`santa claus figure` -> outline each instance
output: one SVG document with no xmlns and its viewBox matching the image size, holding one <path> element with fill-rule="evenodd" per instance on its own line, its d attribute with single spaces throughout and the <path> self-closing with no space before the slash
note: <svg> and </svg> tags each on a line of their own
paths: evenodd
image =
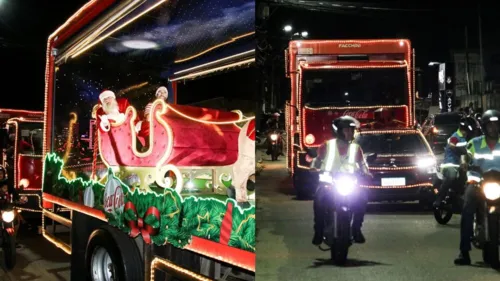
<svg viewBox="0 0 500 281">
<path fill-rule="evenodd" d="M 235 189 L 236 193 L 236 201 L 240 203 L 247 202 L 248 200 L 247 185 L 247 181 L 251 176 L 255 174 L 255 120 L 253 119 L 244 125 L 240 132 L 238 139 L 238 158 L 233 167 L 233 176 L 232 185 Z"/>
<path fill-rule="evenodd" d="M 99 127 L 102 131 L 107 132 L 111 129 L 111 124 L 120 123 L 124 121 L 126 117 L 125 112 L 129 104 L 128 100 L 124 98 L 119 98 L 117 99 L 115 95 L 112 91 L 106 90 L 99 95 L 100 107 L 97 111 L 97 122 Z"/>
<path fill-rule="evenodd" d="M 167 102 L 168 96 L 168 91 L 166 87 L 162 86 L 158 88 L 155 95 L 157 99 L 161 99 L 166 102 Z"/>
</svg>

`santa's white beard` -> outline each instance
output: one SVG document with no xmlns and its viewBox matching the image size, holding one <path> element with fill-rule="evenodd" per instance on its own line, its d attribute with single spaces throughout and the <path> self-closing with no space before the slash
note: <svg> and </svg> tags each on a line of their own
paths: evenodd
<svg viewBox="0 0 500 281">
<path fill-rule="evenodd" d="M 119 110 L 117 102 L 116 101 L 111 103 L 105 104 L 103 104 L 103 109 L 105 113 L 111 115 L 115 115 L 119 114 Z"/>
</svg>

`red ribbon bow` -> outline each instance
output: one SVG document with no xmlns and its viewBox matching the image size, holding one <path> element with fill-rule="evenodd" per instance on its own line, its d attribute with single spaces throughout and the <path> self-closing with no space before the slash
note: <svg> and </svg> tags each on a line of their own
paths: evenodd
<svg viewBox="0 0 500 281">
<path fill-rule="evenodd" d="M 125 204 L 125 211 L 132 210 L 137 218 L 137 220 L 128 220 L 128 224 L 130 228 L 130 237 L 135 238 L 141 233 L 145 243 L 150 245 L 151 241 L 151 236 L 158 234 L 159 227 L 154 227 L 146 223 L 145 220 L 149 215 L 153 215 L 159 222 L 160 218 L 160 212 L 157 208 L 153 206 L 148 208 L 146 212 L 142 218 L 138 216 L 137 211 L 134 204 L 130 201 Z"/>
</svg>

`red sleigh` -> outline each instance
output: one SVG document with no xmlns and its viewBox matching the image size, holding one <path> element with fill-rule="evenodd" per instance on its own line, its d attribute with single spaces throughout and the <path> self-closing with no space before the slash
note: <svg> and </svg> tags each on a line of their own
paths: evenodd
<svg viewBox="0 0 500 281">
<path fill-rule="evenodd" d="M 227 177 L 231 172 L 231 165 L 235 163 L 238 158 L 238 136 L 241 129 L 234 124 L 241 121 L 241 115 L 237 113 L 189 106 L 173 105 L 168 105 L 160 99 L 153 103 L 149 117 L 149 143 L 146 143 L 147 149 L 144 153 L 137 150 L 138 137 L 135 128 L 137 112 L 133 107 L 129 106 L 126 111 L 126 119 L 121 123 L 111 125 L 111 129 L 107 132 L 99 131 L 98 137 L 99 143 L 99 149 L 102 161 L 121 175 L 120 177 L 135 174 L 140 178 L 140 189 L 149 190 L 149 185 L 153 183 L 163 187 L 172 187 L 173 179 L 165 176 L 174 173 L 176 181 L 175 189 L 180 192 L 183 186 L 181 170 L 204 169 L 212 170 L 212 180 L 217 182 L 214 186 L 221 184 L 221 177 L 224 173 Z"/>
</svg>

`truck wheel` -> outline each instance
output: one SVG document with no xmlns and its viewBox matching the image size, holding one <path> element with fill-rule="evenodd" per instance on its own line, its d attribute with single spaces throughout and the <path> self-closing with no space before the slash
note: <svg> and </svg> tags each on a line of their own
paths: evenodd
<svg viewBox="0 0 500 281">
<path fill-rule="evenodd" d="M 86 251 L 86 267 L 88 270 L 88 280 L 101 281 L 110 280 L 121 281 L 144 280 L 144 275 L 143 262 L 138 247 L 134 240 L 124 233 L 109 227 L 105 227 L 94 231 L 90 236 Z"/>
</svg>

